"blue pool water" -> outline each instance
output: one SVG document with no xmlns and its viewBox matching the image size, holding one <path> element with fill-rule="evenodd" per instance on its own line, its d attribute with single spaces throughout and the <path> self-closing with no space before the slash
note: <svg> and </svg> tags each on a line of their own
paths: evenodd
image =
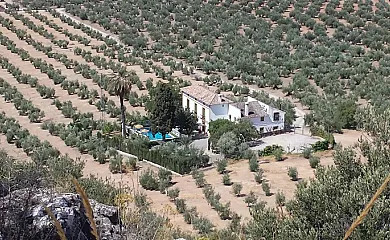
<svg viewBox="0 0 390 240">
<path fill-rule="evenodd" d="M 158 140 L 162 140 L 162 135 L 161 133 L 157 133 L 153 136 L 152 132 L 150 131 L 146 133 L 141 133 L 144 135 L 148 137 L 150 141 L 151 139 L 151 141 Z M 172 139 L 175 137 L 171 136 L 173 135 L 167 134 L 165 135 L 165 139 Z"/>
</svg>

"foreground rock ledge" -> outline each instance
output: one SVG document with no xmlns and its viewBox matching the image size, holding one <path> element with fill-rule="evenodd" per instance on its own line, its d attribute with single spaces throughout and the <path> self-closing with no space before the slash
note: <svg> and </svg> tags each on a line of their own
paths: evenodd
<svg viewBox="0 0 390 240">
<path fill-rule="evenodd" d="M 46 239 L 57 239 L 57 233 L 52 221 L 45 211 L 45 205 L 49 208 L 62 226 L 68 239 L 72 239 L 87 240 L 92 239 L 90 223 L 85 215 L 81 199 L 78 194 L 66 193 L 58 193 L 45 189 L 24 189 L 13 191 L 10 195 L 0 198 L 0 212 L 8 218 L 5 221 L 5 225 L 11 226 L 18 223 L 19 220 L 17 216 L 26 209 L 27 214 L 22 214 L 27 217 L 27 221 L 30 226 L 26 229 L 33 229 L 42 236 L 46 236 Z M 90 203 L 92 208 L 100 239 L 120 239 L 119 229 L 118 208 L 102 204 L 90 199 Z M 0 231 L 0 240 L 2 239 L 1 229 Z"/>
</svg>

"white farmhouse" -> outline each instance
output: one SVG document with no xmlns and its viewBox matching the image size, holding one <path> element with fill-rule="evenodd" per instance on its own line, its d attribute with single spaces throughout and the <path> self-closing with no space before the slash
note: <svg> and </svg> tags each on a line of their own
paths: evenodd
<svg viewBox="0 0 390 240">
<path fill-rule="evenodd" d="M 227 119 L 231 121 L 236 121 L 239 119 L 244 118 L 249 119 L 258 131 L 262 133 L 269 133 L 284 130 L 284 120 L 285 112 L 278 109 L 274 108 L 251 97 L 247 97 L 244 102 L 233 102 L 225 97 L 210 90 L 206 87 L 197 85 L 192 85 L 181 89 L 182 95 L 182 106 L 186 109 L 188 109 L 196 114 L 198 118 L 198 122 L 201 131 L 206 133 L 208 130 L 210 121 L 221 119 Z"/>
</svg>

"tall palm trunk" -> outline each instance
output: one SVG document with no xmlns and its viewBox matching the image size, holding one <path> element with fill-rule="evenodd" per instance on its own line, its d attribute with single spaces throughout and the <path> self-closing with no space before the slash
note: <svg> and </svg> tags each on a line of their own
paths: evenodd
<svg viewBox="0 0 390 240">
<path fill-rule="evenodd" d="M 122 130 L 122 136 L 125 137 L 126 137 L 126 125 L 125 118 L 126 118 L 125 114 L 124 97 L 122 93 L 121 95 L 119 95 L 120 100 L 121 114 Z"/>
</svg>

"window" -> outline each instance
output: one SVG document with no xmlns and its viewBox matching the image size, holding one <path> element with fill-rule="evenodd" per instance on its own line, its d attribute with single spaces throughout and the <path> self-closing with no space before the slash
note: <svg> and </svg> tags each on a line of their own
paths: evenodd
<svg viewBox="0 0 390 240">
<path fill-rule="evenodd" d="M 189 108 L 190 110 L 190 102 L 188 98 L 187 99 L 187 106 L 186 104 L 188 110 Z"/>
<path fill-rule="evenodd" d="M 260 116 L 260 121 L 264 121 L 264 116 L 262 116 L 261 118 Z"/>
<path fill-rule="evenodd" d="M 229 119 L 231 122 L 231 115 L 229 115 Z"/>
<path fill-rule="evenodd" d="M 264 133 L 264 127 L 261 127 L 259 130 L 260 133 Z"/>
<path fill-rule="evenodd" d="M 238 120 L 236 119 L 238 118 L 234 117 L 234 121 Z"/>
<path fill-rule="evenodd" d="M 275 113 L 274 114 L 274 121 L 279 121 L 280 119 L 280 114 L 281 113 L 277 112 Z"/>
<path fill-rule="evenodd" d="M 205 118 L 205 108 L 202 108 L 202 118 Z"/>
<path fill-rule="evenodd" d="M 222 104 L 222 107 L 224 107 L 224 104 Z"/>
<path fill-rule="evenodd" d="M 276 130 L 278 130 L 278 126 L 274 126 L 273 128 L 274 132 Z"/>
<path fill-rule="evenodd" d="M 197 105 L 198 104 L 194 103 L 194 113 L 197 114 Z"/>
</svg>

